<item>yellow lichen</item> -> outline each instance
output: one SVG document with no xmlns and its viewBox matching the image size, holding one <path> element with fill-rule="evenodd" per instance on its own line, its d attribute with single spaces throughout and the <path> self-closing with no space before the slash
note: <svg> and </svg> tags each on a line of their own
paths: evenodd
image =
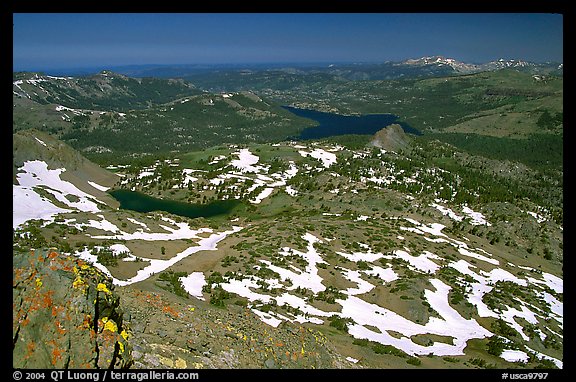
<svg viewBox="0 0 576 382">
<path fill-rule="evenodd" d="M 85 286 L 86 284 L 82 277 L 78 276 L 77 276 L 73 282 L 73 287 L 76 288 L 80 287 L 81 286 Z"/>
<path fill-rule="evenodd" d="M 118 341 L 119 348 L 119 352 L 121 355 L 124 351 L 124 344 L 122 342 Z"/>
<path fill-rule="evenodd" d="M 125 340 L 127 340 L 129 335 L 128 334 L 126 331 L 126 330 L 123 329 L 120 334 Z"/>
<path fill-rule="evenodd" d="M 103 283 L 99 283 L 97 286 L 97 291 L 107 293 L 105 294 L 109 294 L 111 293 L 107 286 Z"/>
<path fill-rule="evenodd" d="M 116 324 L 113 320 L 111 320 L 106 317 L 102 318 L 102 320 L 104 324 L 104 330 L 108 330 L 112 332 L 117 332 L 118 330 L 118 328 Z"/>
<path fill-rule="evenodd" d="M 172 359 L 165 357 L 161 355 L 157 355 L 158 358 L 161 363 L 166 366 L 170 368 L 173 368 L 174 366 L 174 362 Z"/>
<path fill-rule="evenodd" d="M 36 278 L 35 283 L 36 283 L 36 287 L 38 288 L 42 287 L 43 284 L 40 278 Z"/>
<path fill-rule="evenodd" d="M 185 369 L 187 368 L 187 364 L 185 360 L 179 357 L 178 357 L 175 362 L 175 367 L 179 369 Z"/>
</svg>

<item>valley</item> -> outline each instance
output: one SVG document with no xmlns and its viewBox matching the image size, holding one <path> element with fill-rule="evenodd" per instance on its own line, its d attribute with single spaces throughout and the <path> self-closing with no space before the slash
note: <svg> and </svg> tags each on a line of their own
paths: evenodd
<svg viewBox="0 0 576 382">
<path fill-rule="evenodd" d="M 297 82 L 294 87 L 279 86 L 273 73 L 255 73 L 268 79 L 263 87 L 247 80 L 234 87 L 235 75 L 217 93 L 180 80 L 140 80 L 105 72 L 82 81 L 18 74 L 14 81 L 13 164 L 13 253 L 47 250 L 97 269 L 117 296 L 124 311 L 122 323 L 130 350 L 129 368 L 353 368 L 505 369 L 563 368 L 563 256 L 562 77 L 521 72 L 509 69 L 465 74 L 394 79 L 336 80 L 314 74 L 320 80 Z M 315 122 L 288 113 L 281 105 L 352 115 L 392 112 L 422 135 L 394 133 L 394 142 L 377 145 L 375 135 L 348 135 L 307 140 L 290 140 Z M 129 206 L 126 201 L 143 202 L 130 192 L 162 202 L 200 207 L 228 203 L 221 212 L 191 215 L 179 208 L 167 212 L 165 205 Z M 78 96 L 95 84 L 112 92 L 96 103 L 92 95 Z M 26 340 L 15 335 L 15 354 L 26 351 Z M 15 367 L 39 367 L 25 358 L 15 358 Z M 49 82 L 74 82 L 75 94 Z M 167 91 L 150 98 L 150 86 Z M 541 154 L 526 153 L 524 147 L 540 147 Z M 15 334 L 25 321 L 13 319 Z M 121 93 L 114 83 L 128 84 Z M 379 132 L 381 141 L 393 135 Z M 124 202 L 113 195 L 124 192 Z"/>
</svg>

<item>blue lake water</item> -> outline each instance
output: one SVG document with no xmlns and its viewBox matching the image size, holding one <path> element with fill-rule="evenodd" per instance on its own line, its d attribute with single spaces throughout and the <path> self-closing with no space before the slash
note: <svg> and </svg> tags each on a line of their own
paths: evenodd
<svg viewBox="0 0 576 382">
<path fill-rule="evenodd" d="M 333 136 L 351 134 L 368 135 L 372 135 L 383 128 L 391 124 L 396 123 L 400 125 L 406 133 L 417 135 L 422 135 L 422 133 L 403 122 L 396 122 L 399 117 L 392 114 L 369 114 L 357 116 L 347 116 L 331 113 L 321 112 L 313 110 L 296 108 L 289 106 L 281 106 L 296 115 L 316 121 L 320 125 L 304 129 L 296 139 L 304 140 L 319 139 Z"/>
<path fill-rule="evenodd" d="M 231 213 L 233 209 L 239 205 L 241 201 L 235 200 L 220 200 L 205 204 L 195 204 L 156 198 L 134 191 L 121 189 L 108 192 L 120 203 L 120 208 L 139 212 L 164 211 L 180 216 L 192 218 L 203 217 L 207 218 Z"/>
</svg>

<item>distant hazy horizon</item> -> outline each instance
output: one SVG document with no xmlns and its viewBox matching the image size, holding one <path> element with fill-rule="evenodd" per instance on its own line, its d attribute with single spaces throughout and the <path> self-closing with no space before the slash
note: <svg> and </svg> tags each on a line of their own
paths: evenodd
<svg viewBox="0 0 576 382">
<path fill-rule="evenodd" d="M 280 13 L 265 14 L 253 13 L 127 14 L 123 13 L 15 13 L 13 17 L 13 71 L 45 71 L 70 69 L 107 68 L 136 65 L 248 65 L 290 63 L 294 64 L 402 61 L 406 59 L 440 55 L 468 63 L 483 63 L 500 59 L 519 59 L 535 62 L 563 62 L 563 15 L 543 13 Z"/>
</svg>

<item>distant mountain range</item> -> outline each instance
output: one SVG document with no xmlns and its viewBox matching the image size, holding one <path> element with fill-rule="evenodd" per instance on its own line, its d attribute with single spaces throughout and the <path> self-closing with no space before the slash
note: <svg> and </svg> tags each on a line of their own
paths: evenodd
<svg viewBox="0 0 576 382">
<path fill-rule="evenodd" d="M 563 64 L 550 62 L 544 63 L 538 63 L 521 60 L 511 59 L 508 60 L 502 59 L 481 64 L 475 64 L 465 63 L 454 59 L 441 56 L 432 56 L 430 57 L 424 57 L 417 59 L 410 59 L 397 64 L 400 65 L 427 66 L 434 66 L 439 67 L 448 66 L 458 73 L 472 73 L 486 71 L 498 70 L 508 68 L 512 68 L 522 70 L 535 71 L 554 72 L 554 74 L 562 74 L 563 68 Z"/>
<path fill-rule="evenodd" d="M 445 76 L 467 74 L 505 69 L 511 69 L 534 74 L 563 76 L 563 63 L 538 63 L 521 60 L 508 60 L 502 59 L 481 64 L 473 63 L 467 63 L 451 58 L 440 56 L 431 56 L 397 62 L 388 62 L 377 64 L 360 64 L 331 65 L 323 70 L 327 73 L 334 74 L 349 80 L 381 80 L 411 77 L 424 77 Z"/>
<path fill-rule="evenodd" d="M 381 63 L 369 63 L 365 62 L 351 63 L 283 63 L 223 64 L 162 64 L 132 65 L 103 68 L 88 68 L 51 70 L 46 73 L 58 76 L 88 76 L 99 72 L 105 69 L 131 77 L 184 78 L 203 76 L 209 73 L 233 73 L 237 72 L 250 73 L 270 71 L 279 71 L 294 74 L 313 74 L 324 73 L 350 80 L 374 80 L 391 79 L 405 77 L 418 77 L 439 76 L 472 73 L 510 68 L 535 74 L 563 75 L 563 63 L 555 62 L 536 63 L 519 59 L 501 59 L 484 63 L 468 63 L 438 55 L 400 61 L 389 61 Z"/>
</svg>

